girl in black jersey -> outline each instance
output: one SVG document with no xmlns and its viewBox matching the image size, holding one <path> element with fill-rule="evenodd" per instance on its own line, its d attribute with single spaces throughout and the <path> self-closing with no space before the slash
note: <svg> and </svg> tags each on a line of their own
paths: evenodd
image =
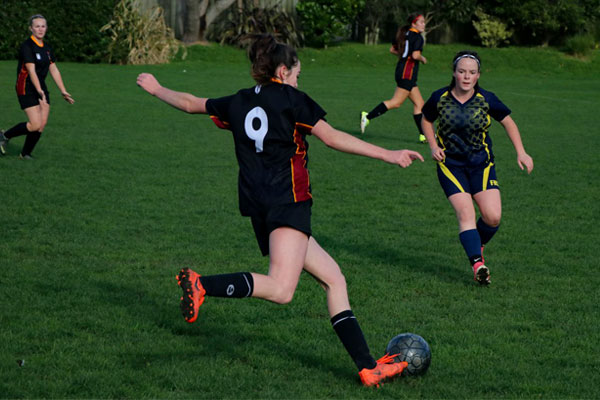
<svg viewBox="0 0 600 400">
<path fill-rule="evenodd" d="M 413 13 L 408 17 L 407 24 L 398 29 L 398 31 L 390 49 L 391 53 L 399 57 L 399 60 L 396 67 L 395 76 L 397 87 L 392 98 L 379 104 L 370 112 L 362 111 L 360 118 L 360 125 L 361 133 L 364 133 L 365 129 L 373 118 L 379 117 L 390 109 L 399 108 L 408 97 L 413 104 L 413 118 L 420 134 L 419 140 L 423 143 L 426 141 L 421 127 L 422 109 L 424 101 L 417 85 L 418 70 L 420 62 L 426 64 L 427 60 L 422 54 L 424 42 L 422 34 L 425 30 L 425 19 L 423 15 L 419 13 Z"/>
<path fill-rule="evenodd" d="M 69 104 L 73 104 L 74 100 L 66 90 L 59 70 L 55 63 L 56 59 L 50 46 L 43 41 L 47 30 L 46 20 L 42 15 L 36 14 L 30 18 L 30 30 L 33 34 L 20 46 L 16 88 L 18 99 L 21 107 L 26 113 L 28 121 L 17 124 L 6 132 L 0 130 L 0 154 L 5 154 L 8 140 L 21 135 L 27 135 L 20 155 L 20 159 L 32 159 L 31 154 L 41 135 L 48 120 L 50 109 L 50 98 L 45 81 L 46 75 L 50 72 L 63 97 Z"/>
<path fill-rule="evenodd" d="M 176 92 L 161 86 L 152 75 L 143 73 L 138 76 L 137 84 L 149 93 L 176 108 L 189 113 L 209 114 L 217 126 L 232 132 L 239 169 L 239 202 L 242 215 L 250 217 L 261 252 L 270 257 L 268 275 L 245 272 L 220 275 L 202 276 L 188 268 L 182 269 L 177 278 L 182 289 L 181 310 L 186 321 L 192 324 L 197 318 L 199 308 L 206 296 L 229 297 L 254 297 L 285 305 L 291 301 L 303 269 L 312 275 L 325 289 L 331 322 L 340 339 L 357 366 L 361 380 L 367 386 L 378 385 L 383 379 L 399 375 L 407 364 L 395 362 L 387 355 L 377 361 L 373 359 L 358 323 L 351 310 L 344 277 L 337 263 L 318 243 L 312 235 L 310 222 L 312 198 L 307 167 L 309 147 L 305 137 L 312 134 L 329 146 L 340 151 L 371 157 L 404 167 L 408 166 L 416 159 L 423 160 L 420 154 L 409 150 L 391 151 L 365 142 L 348 134 L 335 129 L 324 120 L 325 111 L 306 94 L 296 89 L 301 66 L 294 49 L 286 45 L 277 43 L 271 35 L 259 35 L 249 49 L 253 77 L 257 83 L 255 87 L 243 89 L 232 95 L 215 99 L 199 98 L 187 93 Z"/>
<path fill-rule="evenodd" d="M 475 281 L 485 285 L 490 283 L 489 268 L 484 264 L 483 253 L 483 246 L 487 244 L 499 228 L 501 216 L 501 203 L 500 192 L 495 170 L 491 139 L 488 132 L 492 117 L 501 123 L 515 148 L 519 167 L 531 173 L 534 165 L 532 159 L 525 151 L 518 128 L 510 115 L 511 111 L 494 94 L 479 87 L 478 81 L 480 74 L 481 61 L 477 53 L 470 51 L 463 51 L 456 54 L 453 60 L 453 77 L 450 85 L 434 92 L 423 108 L 423 128 L 431 149 L 432 158 L 437 161 L 438 179 L 457 216 L 459 227 L 459 238 L 472 265 Z M 473 200 L 477 203 L 481 216 L 477 221 Z M 438 120 L 437 129 L 437 138 L 433 126 L 434 120 Z"/>
</svg>

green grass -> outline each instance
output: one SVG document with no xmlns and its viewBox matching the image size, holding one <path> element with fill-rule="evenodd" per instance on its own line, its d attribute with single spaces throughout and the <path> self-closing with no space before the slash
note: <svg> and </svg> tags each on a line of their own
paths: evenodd
<svg viewBox="0 0 600 400">
<path fill-rule="evenodd" d="M 330 327 L 323 292 L 311 278 L 303 275 L 293 302 L 285 307 L 255 300 L 207 299 L 196 324 L 186 325 L 178 310 L 179 291 L 174 278 L 179 267 L 191 266 L 206 274 L 242 271 L 267 272 L 267 260 L 260 257 L 249 221 L 238 216 L 236 187 L 237 167 L 229 134 L 216 128 L 207 117 L 185 115 L 146 95 L 134 84 L 138 72 L 152 71 L 166 86 L 216 98 L 252 84 L 243 52 L 216 46 L 191 48 L 188 60 L 160 67 L 58 64 L 76 105 L 63 103 L 51 82 L 51 119 L 30 163 L 17 160 L 23 138 L 12 140 L 8 156 L 0 158 L 2 197 L 0 261 L 0 398 L 597 398 L 600 394 L 598 280 L 597 270 L 599 174 L 595 142 L 600 121 L 600 53 L 596 50 L 586 62 L 570 58 L 552 49 L 479 49 L 483 58 L 482 86 L 495 92 L 511 109 L 536 167 L 530 177 L 518 169 L 511 144 L 497 122 L 492 129 L 504 213 L 501 229 L 485 252 L 494 282 L 488 289 L 475 285 L 458 239 L 455 217 L 437 182 L 427 147 L 417 144 L 410 103 L 372 122 L 363 138 L 386 147 L 419 149 L 428 161 L 403 170 L 376 161 L 338 153 L 311 137 L 310 167 L 314 193 L 313 228 L 316 239 L 336 258 L 346 275 L 352 304 L 375 356 L 379 357 L 394 334 L 411 331 L 422 335 L 432 347 L 433 361 L 425 377 L 399 379 L 376 390 L 361 387 L 353 365 Z M 327 112 L 332 125 L 357 135 L 358 114 L 392 95 L 394 59 L 384 46 L 343 45 L 325 50 L 301 50 L 303 69 L 300 84 Z M 429 63 L 422 67 L 418 83 L 424 96 L 450 81 L 450 59 L 462 45 L 426 47 Z M 0 126 L 5 129 L 24 119 L 13 92 L 16 62 L 0 62 Z"/>
</svg>

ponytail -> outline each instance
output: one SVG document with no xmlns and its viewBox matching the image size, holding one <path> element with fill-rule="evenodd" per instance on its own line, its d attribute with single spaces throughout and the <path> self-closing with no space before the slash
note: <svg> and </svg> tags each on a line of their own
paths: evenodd
<svg viewBox="0 0 600 400">
<path fill-rule="evenodd" d="M 295 49 L 285 44 L 278 43 L 271 34 L 257 34 L 249 36 L 253 40 L 250 46 L 248 52 L 249 59 L 252 64 L 251 71 L 251 75 L 258 84 L 265 84 L 270 82 L 275 77 L 275 73 L 278 67 L 282 64 L 290 69 L 299 62 Z"/>
<path fill-rule="evenodd" d="M 402 42 L 403 43 L 406 38 L 406 34 L 410 28 L 411 28 L 413 23 L 415 23 L 417 19 L 424 15 L 420 12 L 412 12 L 407 18 L 405 22 L 405 25 L 401 26 L 397 31 L 395 39 L 398 46 L 400 46 Z"/>
</svg>

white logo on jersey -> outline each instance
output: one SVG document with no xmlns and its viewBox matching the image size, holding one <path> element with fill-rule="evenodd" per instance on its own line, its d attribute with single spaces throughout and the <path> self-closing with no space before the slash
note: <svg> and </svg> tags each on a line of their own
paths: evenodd
<svg viewBox="0 0 600 400">
<path fill-rule="evenodd" d="M 251 139 L 255 141 L 256 152 L 259 153 L 263 151 L 263 141 L 268 131 L 268 118 L 266 113 L 262 107 L 258 106 L 248 112 L 245 118 L 245 124 L 244 124 L 246 135 Z M 255 119 L 259 120 L 260 124 L 259 128 L 255 129 L 253 124 Z"/>
<path fill-rule="evenodd" d="M 39 60 L 41 60 L 41 55 L 38 53 L 34 53 L 36 54 L 36 58 Z"/>
<path fill-rule="evenodd" d="M 227 288 L 226 292 L 228 296 L 234 295 L 233 294 L 235 290 L 234 285 L 232 284 L 230 284 Z"/>
<path fill-rule="evenodd" d="M 255 88 L 255 93 L 258 94 L 260 93 L 261 89 L 261 85 L 257 85 Z"/>
</svg>

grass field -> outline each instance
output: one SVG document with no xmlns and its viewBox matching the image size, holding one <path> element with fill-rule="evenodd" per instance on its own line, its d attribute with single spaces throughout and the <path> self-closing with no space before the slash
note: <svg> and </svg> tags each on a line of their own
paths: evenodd
<svg viewBox="0 0 600 400">
<path fill-rule="evenodd" d="M 204 274 L 246 271 L 267 272 L 267 260 L 260 257 L 249 221 L 239 216 L 236 190 L 237 168 L 230 137 L 206 117 L 183 114 L 143 93 L 134 83 L 138 72 L 153 72 L 165 86 L 214 98 L 252 85 L 243 52 L 217 46 L 192 48 L 188 60 L 169 65 L 144 67 L 58 63 L 67 86 L 76 101 L 72 107 L 62 101 L 49 77 L 53 113 L 31 162 L 17 160 L 23 138 L 11 140 L 8 156 L 0 158 L 1 212 L 0 270 L 0 398 L 369 398 L 598 398 L 600 394 L 598 239 L 599 166 L 595 142 L 600 124 L 600 54 L 597 49 L 590 60 L 573 60 L 552 49 L 480 49 L 483 58 L 482 87 L 495 92 L 511 109 L 536 167 L 530 177 L 518 168 L 510 142 L 497 122 L 492 129 L 504 213 L 501 229 L 485 251 L 493 282 L 488 289 L 476 286 L 458 239 L 455 217 L 438 184 L 427 146 L 417 144 L 410 103 L 372 122 L 363 138 L 384 147 L 417 149 L 427 160 L 404 170 L 380 162 L 336 152 L 310 137 L 310 164 L 314 198 L 313 229 L 316 239 L 338 260 L 346 276 L 352 304 L 375 356 L 381 356 L 389 339 L 401 332 L 417 332 L 429 342 L 434 358 L 425 377 L 397 379 L 377 390 L 361 387 L 354 366 L 330 326 L 323 291 L 308 275 L 302 277 L 293 303 L 283 307 L 257 300 L 207 299 L 196 324 L 185 324 L 178 310 L 179 289 L 174 278 L 180 266 L 191 266 Z M 328 113 L 328 121 L 339 128 L 358 135 L 358 114 L 392 95 L 394 59 L 384 46 L 345 45 L 324 50 L 301 50 L 303 69 L 300 84 Z M 421 68 L 419 84 L 424 97 L 450 81 L 450 58 L 461 46 L 429 46 L 424 50 L 430 62 Z M 0 127 L 6 129 L 25 118 L 14 97 L 15 62 L 0 62 Z"/>
</svg>

